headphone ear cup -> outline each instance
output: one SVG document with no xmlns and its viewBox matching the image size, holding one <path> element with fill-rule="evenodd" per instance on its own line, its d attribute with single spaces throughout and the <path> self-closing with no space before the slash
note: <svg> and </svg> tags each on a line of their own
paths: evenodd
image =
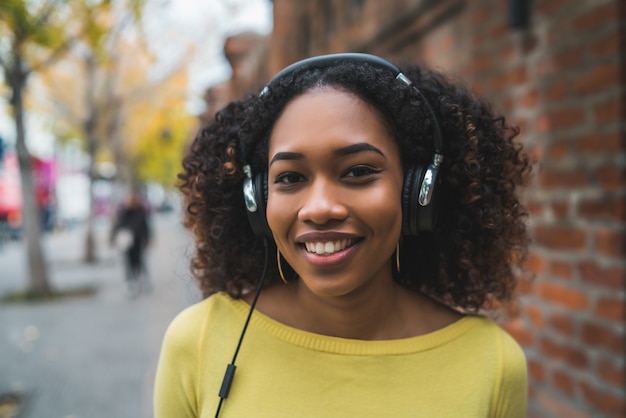
<svg viewBox="0 0 626 418">
<path fill-rule="evenodd" d="M 414 166 L 407 169 L 404 179 L 402 195 L 402 234 L 406 236 L 416 236 L 421 231 L 433 231 L 436 219 L 436 202 L 437 198 L 434 185 L 432 197 L 428 205 L 422 206 L 419 202 L 419 196 L 427 169 L 422 166 Z"/>
<path fill-rule="evenodd" d="M 247 209 L 248 219 L 253 232 L 258 236 L 265 236 L 273 241 L 273 236 L 266 219 L 267 186 L 266 174 L 259 174 L 250 179 L 253 197 L 256 210 Z M 246 188 L 244 185 L 244 194 L 246 194 Z"/>
<path fill-rule="evenodd" d="M 264 236 L 273 241 L 273 236 L 270 228 L 267 222 L 266 212 L 268 192 L 267 173 L 265 172 L 258 174 L 254 177 L 255 187 L 255 198 L 258 203 L 258 212 L 259 216 L 258 223 L 259 223 L 258 228 L 260 232 L 258 235 Z"/>
<path fill-rule="evenodd" d="M 419 165 L 415 167 L 409 167 L 406 172 L 404 177 L 402 195 L 402 234 L 405 236 L 413 236 L 417 234 L 417 229 L 415 221 L 416 217 L 416 211 L 417 199 L 421 182 L 421 172 L 423 171 Z"/>
<path fill-rule="evenodd" d="M 417 208 L 416 211 L 416 222 L 418 231 L 429 232 L 433 231 L 436 223 L 437 214 L 435 208 L 436 194 L 433 192 L 430 203 L 426 206 L 422 206 L 418 203 L 416 203 Z"/>
</svg>

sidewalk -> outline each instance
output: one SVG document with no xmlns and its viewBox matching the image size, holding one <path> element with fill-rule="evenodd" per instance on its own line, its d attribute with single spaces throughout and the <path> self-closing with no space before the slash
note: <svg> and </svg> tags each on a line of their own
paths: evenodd
<svg viewBox="0 0 626 418">
<path fill-rule="evenodd" d="M 95 266 L 81 263 L 84 233 L 82 228 L 46 236 L 43 242 L 50 268 L 51 282 L 55 289 L 95 286 L 98 290 L 94 296 L 68 298 L 52 302 L 32 304 L 0 304 L 0 394 L 10 392 L 25 395 L 27 400 L 18 418 L 152 418 L 152 385 L 162 337 L 169 322 L 181 309 L 200 299 L 188 269 L 189 256 L 192 252 L 191 241 L 176 215 L 155 215 L 152 220 L 155 239 L 148 253 L 147 262 L 153 286 L 152 292 L 133 300 L 129 297 L 123 278 L 123 267 L 120 256 L 107 246 L 108 225 L 101 224 L 96 227 L 99 261 Z M 26 260 L 22 244 L 13 242 L 0 249 L 0 294 L 25 287 L 27 282 Z"/>
</svg>

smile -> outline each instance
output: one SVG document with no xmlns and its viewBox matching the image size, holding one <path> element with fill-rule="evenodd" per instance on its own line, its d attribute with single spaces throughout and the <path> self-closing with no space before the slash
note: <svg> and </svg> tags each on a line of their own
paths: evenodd
<svg viewBox="0 0 626 418">
<path fill-rule="evenodd" d="M 307 251 L 307 252 L 314 253 L 320 255 L 330 255 L 343 250 L 353 245 L 357 241 L 354 239 L 341 239 L 343 240 L 331 241 L 305 242 L 304 245 Z"/>
</svg>

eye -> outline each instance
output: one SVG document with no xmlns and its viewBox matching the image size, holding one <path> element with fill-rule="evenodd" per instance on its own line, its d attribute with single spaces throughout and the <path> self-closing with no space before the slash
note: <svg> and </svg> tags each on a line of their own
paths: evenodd
<svg viewBox="0 0 626 418">
<path fill-rule="evenodd" d="M 293 172 L 286 172 L 278 175 L 275 179 L 274 183 L 277 184 L 284 184 L 286 185 L 295 184 L 299 182 L 303 181 L 304 177 L 300 174 Z"/>
<path fill-rule="evenodd" d="M 379 173 L 381 171 L 375 168 L 365 165 L 358 165 L 352 167 L 345 172 L 344 176 L 347 177 L 359 178 Z"/>
</svg>

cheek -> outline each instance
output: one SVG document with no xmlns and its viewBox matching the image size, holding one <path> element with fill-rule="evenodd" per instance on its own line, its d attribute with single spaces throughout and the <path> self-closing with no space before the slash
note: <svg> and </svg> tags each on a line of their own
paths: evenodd
<svg viewBox="0 0 626 418">
<path fill-rule="evenodd" d="M 374 229 L 386 234 L 393 236 L 397 234 L 399 236 L 402 220 L 401 190 L 394 184 L 379 188 L 374 193 L 361 194 L 355 193 L 351 201 L 355 213 L 360 213 L 364 220 Z"/>
<path fill-rule="evenodd" d="M 391 201 L 387 201 L 385 205 L 381 206 L 377 212 L 377 217 L 380 223 L 380 227 L 394 239 L 399 238 L 402 222 L 402 212 L 401 203 L 399 199 Z"/>
<path fill-rule="evenodd" d="M 290 219 L 294 216 L 292 208 L 294 207 L 293 202 L 289 202 L 277 195 L 271 195 L 270 191 L 266 208 L 266 218 L 269 226 L 275 236 L 280 234 L 280 232 L 284 232 L 288 227 L 290 223 Z"/>
</svg>

